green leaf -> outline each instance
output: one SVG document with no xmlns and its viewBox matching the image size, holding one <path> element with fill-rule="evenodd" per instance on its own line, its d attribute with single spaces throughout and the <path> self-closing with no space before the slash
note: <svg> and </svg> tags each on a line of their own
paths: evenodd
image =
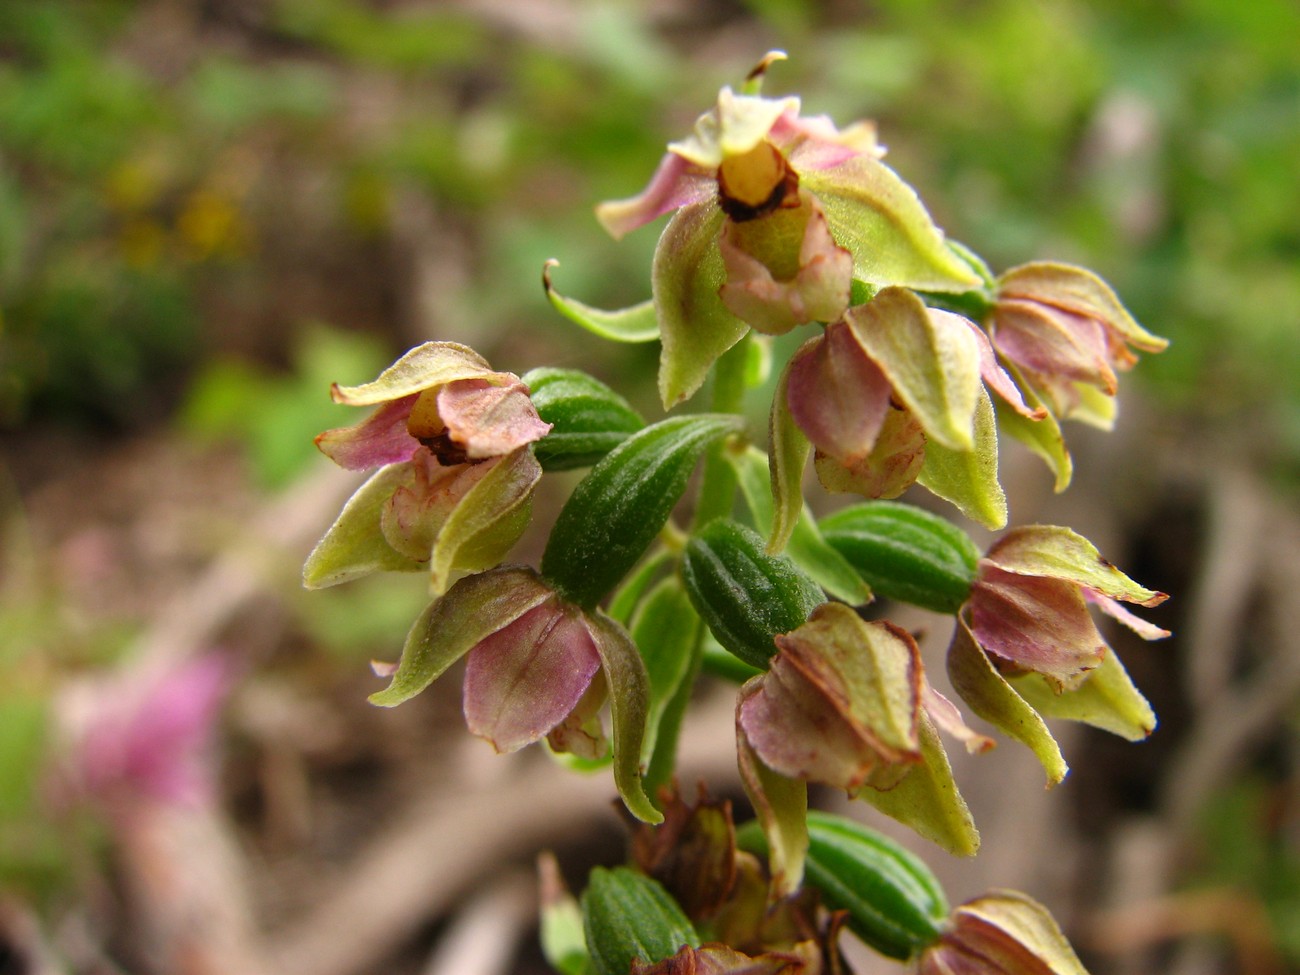
<svg viewBox="0 0 1300 975">
<path fill-rule="evenodd" d="M 927 443 L 924 463 L 917 482 L 938 496 L 954 504 L 966 517 L 993 530 L 1001 529 L 1007 523 L 1007 504 L 1005 495 L 998 480 L 997 429 L 992 405 L 987 393 L 982 391 L 975 415 L 975 443 L 973 449 L 965 451 L 953 451 L 936 442 Z"/>
<path fill-rule="evenodd" d="M 526 445 L 500 459 L 460 500 L 437 532 L 432 548 L 429 566 L 432 593 L 439 594 L 446 590 L 454 571 L 479 571 L 497 565 L 523 533 L 530 519 L 533 488 L 541 476 L 541 468 Z"/>
<path fill-rule="evenodd" d="M 798 628 L 824 599 L 821 589 L 787 558 L 765 555 L 762 540 L 753 530 L 728 519 L 716 519 L 688 541 L 682 565 L 682 576 L 692 603 L 722 647 L 750 665 L 765 668 L 770 657 L 776 653 L 775 636 Z"/>
<path fill-rule="evenodd" d="M 791 533 L 785 554 L 814 581 L 833 596 L 854 605 L 870 602 L 872 590 L 845 557 L 824 539 L 807 505 L 803 504 Z M 773 505 L 767 456 L 755 448 L 749 446 L 744 452 L 732 451 L 728 456 L 736 469 L 742 494 L 760 534 L 770 535 L 773 521 Z M 775 554 L 768 543 L 767 554 Z"/>
<path fill-rule="evenodd" d="M 866 305 L 850 309 L 845 317 L 862 348 L 887 376 L 895 392 L 924 429 L 930 441 L 957 451 L 972 447 L 972 421 L 981 391 L 979 344 L 968 323 L 950 313 L 927 308 L 916 295 L 902 288 L 885 288 Z"/>
<path fill-rule="evenodd" d="M 848 911 L 848 927 L 874 949 L 891 958 L 906 959 L 937 940 L 948 914 L 948 901 L 937 879 L 921 859 L 895 841 L 855 821 L 821 812 L 808 812 L 809 851 L 805 872 L 805 882 L 821 891 L 823 904 L 832 911 Z"/>
<path fill-rule="evenodd" d="M 969 597 L 980 552 L 968 535 L 950 522 L 912 505 L 886 501 L 874 501 L 848 506 L 822 520 L 820 527 L 826 541 L 861 575 L 876 593 L 942 613 L 954 613 Z"/>
<path fill-rule="evenodd" d="M 711 443 L 742 428 L 740 417 L 704 414 L 668 418 L 635 434 L 600 461 L 575 489 L 556 520 L 542 559 L 542 574 L 565 596 L 586 609 L 595 605 L 611 591 L 640 558 L 666 522 L 703 450 Z"/>
<path fill-rule="evenodd" d="M 566 318 L 587 330 L 608 340 L 625 343 L 640 343 L 652 341 L 659 338 L 659 325 L 653 301 L 647 301 L 615 311 L 606 311 L 560 295 L 552 286 L 550 278 L 550 269 L 558 265 L 558 261 L 550 260 L 544 265 L 543 282 L 547 296 L 552 306 Z"/>
<path fill-rule="evenodd" d="M 958 856 L 974 856 L 979 847 L 979 835 L 969 809 L 957 788 L 948 759 L 931 720 L 923 712 L 918 728 L 923 762 L 912 768 L 902 780 L 885 792 L 866 786 L 855 795 L 952 854 Z"/>
<path fill-rule="evenodd" d="M 641 773 L 641 758 L 649 707 L 649 682 L 645 666 L 634 642 L 623 627 L 599 612 L 586 615 L 587 627 L 600 656 L 609 691 L 615 783 L 628 811 L 639 820 L 653 824 L 664 819 L 644 791 Z"/>
<path fill-rule="evenodd" d="M 777 555 L 786 547 L 804 508 L 802 485 L 804 472 L 811 449 L 808 439 L 797 425 L 789 408 L 787 394 L 791 363 L 820 339 L 811 339 L 801 347 L 787 363 L 779 379 L 772 402 L 769 425 L 769 472 L 773 511 L 769 532 L 768 553 Z"/>
<path fill-rule="evenodd" d="M 627 867 L 606 868 L 596 867 L 591 871 L 587 889 L 582 893 L 581 904 L 587 943 L 596 975 L 628 975 L 634 960 L 654 964 L 672 956 L 684 945 L 699 947 L 699 936 L 681 908 L 658 882 Z"/>
<path fill-rule="evenodd" d="M 427 563 L 414 560 L 396 551 L 386 540 L 381 529 L 381 517 L 384 506 L 405 477 L 405 463 L 385 466 L 368 479 L 348 500 L 337 519 L 308 556 L 303 568 L 303 583 L 308 590 L 329 587 L 378 571 L 419 571 L 427 568 Z"/>
<path fill-rule="evenodd" d="M 691 670 L 693 645 L 695 640 L 699 619 L 679 579 L 674 576 L 662 580 L 642 601 L 632 621 L 630 631 L 645 664 L 648 678 L 650 703 L 645 742 L 642 749 L 643 758 L 653 754 L 664 712 Z"/>
<path fill-rule="evenodd" d="M 522 380 L 529 387 L 533 404 L 542 420 L 553 425 L 551 431 L 534 445 L 534 451 L 544 470 L 553 471 L 592 466 L 630 435 L 645 427 L 644 419 L 622 397 L 600 381 L 578 370 L 542 368 L 529 371 Z"/>
<path fill-rule="evenodd" d="M 429 605 L 415 621 L 407 637 L 400 662 L 388 688 L 370 695 L 369 702 L 384 707 L 394 707 L 422 691 L 484 638 L 507 626 L 554 594 L 529 568 L 504 567 L 469 576 L 459 581 L 444 595 Z"/>
<path fill-rule="evenodd" d="M 896 285 L 930 291 L 965 292 L 983 284 L 968 264 L 948 248 L 942 232 L 932 221 L 915 191 L 885 164 L 864 154 L 830 169 L 801 173 L 802 186 L 817 195 L 826 213 L 835 240 L 855 256 L 855 278 L 879 287 Z"/>
<path fill-rule="evenodd" d="M 1031 749 L 1044 767 L 1050 787 L 1059 783 L 1068 772 L 1068 767 L 1054 738 L 1038 713 L 997 670 L 977 643 L 965 621 L 959 616 L 947 657 L 947 671 L 953 687 L 973 712 L 1011 737 L 1021 742 Z"/>
<path fill-rule="evenodd" d="M 1110 650 L 1097 668 L 1089 672 L 1085 681 L 1076 688 L 1057 694 L 1041 675 L 1030 673 L 1010 678 L 1011 686 L 1044 717 L 1080 721 L 1132 741 L 1143 740 L 1154 731 L 1157 721 L 1151 706 L 1134 685 L 1115 652 Z"/>
<path fill-rule="evenodd" d="M 674 215 L 663 232 L 655 252 L 653 271 L 654 303 L 659 322 L 662 345 L 658 386 L 665 410 L 689 398 L 702 385 L 713 363 L 748 331 L 748 326 L 725 308 L 717 292 L 726 279 L 718 242 L 724 215 L 713 200 L 681 207 Z"/>
</svg>

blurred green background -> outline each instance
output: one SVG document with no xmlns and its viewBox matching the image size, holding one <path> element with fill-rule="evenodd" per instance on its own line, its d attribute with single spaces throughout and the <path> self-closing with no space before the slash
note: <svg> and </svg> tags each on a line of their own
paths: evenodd
<svg viewBox="0 0 1300 975">
<path fill-rule="evenodd" d="M 940 224 L 1000 270 L 1036 257 L 1085 263 L 1111 282 L 1140 321 L 1173 344 L 1126 379 L 1174 444 L 1213 443 L 1292 506 L 1300 479 L 1300 9 L 1293 0 L 1051 0 L 827 0 L 412 2 L 390 0 L 0 0 L 0 496 L 6 512 L 0 579 L 0 889 L 45 906 L 75 900 L 81 864 L 40 810 L 51 747 L 46 715 L 62 679 L 117 659 L 150 621 L 151 599 L 84 601 L 112 573 L 163 569 L 118 564 L 104 529 L 147 523 L 158 484 L 191 474 L 226 487 L 208 517 L 227 528 L 317 467 L 311 436 L 346 421 L 324 395 L 330 381 L 362 381 L 405 348 L 432 337 L 472 342 L 498 367 L 522 373 L 536 364 L 580 366 L 617 385 L 654 417 L 654 347 L 596 347 L 550 312 L 538 281 L 544 259 L 559 258 L 558 288 L 609 308 L 647 297 L 652 229 L 613 244 L 591 217 L 594 202 L 639 191 L 669 140 L 683 134 L 722 83 L 736 84 L 769 47 L 791 55 L 768 74 L 769 93 L 800 92 L 807 112 L 877 120 L 892 165 L 919 190 Z M 1242 884 L 1260 893 L 1284 957 L 1300 964 L 1300 856 L 1259 825 L 1277 788 L 1296 789 L 1293 756 L 1261 779 L 1248 761 L 1205 827 L 1211 849 L 1243 852 L 1205 858 L 1188 870 L 1189 882 Z M 333 686 L 399 640 L 419 588 L 383 596 L 364 588 L 303 611 L 289 579 L 281 595 L 317 656 L 271 658 L 294 679 Z M 229 535 L 188 523 L 177 529 L 194 551 L 165 550 L 167 571 L 193 568 Z M 140 461 L 145 483 L 107 512 L 86 499 Z"/>
</svg>

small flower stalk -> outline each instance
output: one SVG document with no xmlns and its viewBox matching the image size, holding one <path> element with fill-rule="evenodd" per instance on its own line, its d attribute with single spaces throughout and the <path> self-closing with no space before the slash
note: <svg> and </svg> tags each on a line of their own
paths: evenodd
<svg viewBox="0 0 1300 975">
<path fill-rule="evenodd" d="M 775 51 L 735 90 L 725 86 L 688 135 L 671 143 L 642 192 L 598 206 L 596 216 L 615 239 L 666 216 L 649 273 L 650 301 L 609 312 L 559 294 L 543 269 L 546 298 L 565 318 L 611 341 L 660 343 L 658 387 L 666 411 L 709 385 L 710 406 L 649 422 L 616 391 L 578 369 L 534 368 L 522 381 L 461 344 L 433 341 L 412 349 L 370 383 L 331 390 L 336 402 L 372 410 L 361 422 L 321 433 L 317 446 L 344 469 L 372 471 L 308 558 L 303 581 L 318 589 L 381 571 L 426 572 L 433 599 L 411 628 L 397 665 L 375 665 L 390 684 L 370 697 L 377 706 L 398 706 L 459 665 L 466 727 L 502 753 L 541 743 L 572 766 L 612 769 L 613 785 L 639 827 L 631 866 L 594 870 L 579 909 L 550 866 L 543 922 L 553 961 L 565 975 L 848 975 L 837 941 L 842 927 L 919 975 L 1079 975 L 1084 970 L 1048 911 L 1022 894 L 996 890 L 953 909 L 920 859 L 856 823 L 809 809 L 809 784 L 841 789 L 953 855 L 974 856 L 981 839 L 948 757 L 946 738 L 977 755 L 996 744 L 964 711 L 1030 748 L 1055 786 L 1069 769 L 1046 721 L 1078 720 L 1138 742 L 1157 720 L 1097 625 L 1094 609 L 1150 640 L 1169 635 L 1126 607 L 1158 608 L 1166 594 L 1135 583 L 1068 527 L 1011 524 L 1013 507 L 997 476 L 1001 435 L 1019 439 L 1047 462 L 1059 492 L 1073 472 L 1060 423 L 1113 424 L 1119 375 L 1167 343 L 1141 327 L 1100 277 L 1072 265 L 1037 260 L 995 275 L 972 250 L 945 237 L 911 187 L 887 165 L 873 125 L 804 114 L 800 99 L 760 93 Z M 728 807 L 704 800 L 690 808 L 676 798 L 677 742 L 698 678 L 704 673 L 736 685 L 736 762 L 757 820 L 736 830 Z M 530 523 L 533 493 L 545 473 L 584 470 L 550 524 L 538 567 L 504 562 Z M 914 634 L 885 618 L 895 602 L 951 618 L 946 664 L 952 699 L 936 690 Z M 907 501 L 917 485 L 999 536 L 985 551 L 953 522 Z M 770 348 L 791 348 L 767 407 L 768 430 L 750 430 L 745 400 L 765 385 Z M 820 492 L 861 498 L 818 520 L 804 488 L 810 458 Z"/>
</svg>

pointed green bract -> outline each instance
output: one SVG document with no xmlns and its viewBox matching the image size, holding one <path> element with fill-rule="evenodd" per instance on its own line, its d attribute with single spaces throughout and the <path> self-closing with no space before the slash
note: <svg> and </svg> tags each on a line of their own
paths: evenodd
<svg viewBox="0 0 1300 975">
<path fill-rule="evenodd" d="M 806 504 L 801 504 L 798 516 L 791 531 L 785 554 L 801 569 L 832 596 L 854 605 L 866 603 L 872 598 L 871 589 L 845 557 L 824 539 Z M 750 447 L 742 453 L 732 451 L 728 456 L 736 470 L 742 494 L 760 534 L 771 534 L 773 521 L 773 502 L 767 457 L 756 448 Z M 774 555 L 770 541 L 765 552 Z"/>
<path fill-rule="evenodd" d="M 1078 721 L 1096 727 L 1132 741 L 1144 740 L 1155 730 L 1157 719 L 1149 703 L 1134 685 L 1114 651 L 1110 650 L 1079 687 L 1057 694 L 1042 676 L 1031 673 L 1011 678 L 1010 683 L 1029 704 L 1046 717 Z"/>
<path fill-rule="evenodd" d="M 953 855 L 973 857 L 978 850 L 980 839 L 968 806 L 958 790 L 948 759 L 932 722 L 923 712 L 918 729 L 922 762 L 914 766 L 900 782 L 885 792 L 866 786 L 854 796 L 866 801 L 882 812 L 897 820 Z"/>
<path fill-rule="evenodd" d="M 645 664 L 649 690 L 649 708 L 645 740 L 642 749 L 643 758 L 648 758 L 654 752 L 659 727 L 666 709 L 691 670 L 693 645 L 699 620 L 679 579 L 674 575 L 661 581 L 642 601 L 631 623 L 630 632 Z"/>
<path fill-rule="evenodd" d="M 772 403 L 769 424 L 769 465 L 770 487 L 773 503 L 773 515 L 767 549 L 770 554 L 779 554 L 788 543 L 803 509 L 802 478 L 811 449 L 808 439 L 797 425 L 789 408 L 787 397 L 790 369 L 789 361 L 779 378 Z M 812 347 L 819 340 L 811 339 L 791 358 L 790 362 Z"/>
<path fill-rule="evenodd" d="M 541 469 L 528 447 L 521 447 L 495 463 L 492 469 L 465 494 L 438 531 L 433 544 L 429 565 L 431 589 L 435 595 L 447 590 L 453 571 L 478 571 L 497 565 L 524 532 L 530 519 L 533 488 L 541 476 Z"/>
<path fill-rule="evenodd" d="M 434 387 L 465 379 L 481 379 L 498 384 L 514 380 L 511 376 L 493 371 L 485 359 L 469 347 L 451 342 L 427 342 L 409 351 L 372 382 L 356 386 L 333 386 L 331 394 L 336 402 L 354 406 L 377 405 Z"/>
<path fill-rule="evenodd" d="M 526 374 L 522 381 L 529 387 L 532 402 L 542 420 L 552 425 L 550 432 L 534 444 L 534 452 L 544 470 L 551 471 L 591 466 L 634 433 L 645 427 L 645 422 L 623 397 L 595 378 L 579 370 L 540 368 Z"/>
<path fill-rule="evenodd" d="M 912 505 L 886 501 L 873 501 L 850 506 L 823 519 L 820 527 L 826 542 L 841 554 L 878 594 L 944 613 L 955 613 L 969 597 L 980 553 L 967 534 L 951 523 Z"/>
<path fill-rule="evenodd" d="M 965 516 L 995 531 L 1006 525 L 1008 516 L 1007 501 L 998 478 L 997 428 L 992 404 L 987 394 L 981 389 L 974 422 L 975 442 L 973 450 L 954 451 L 934 442 L 927 443 L 924 462 L 917 481 L 933 493 L 955 505 Z"/>
<path fill-rule="evenodd" d="M 656 249 L 653 270 L 654 305 L 659 321 L 662 346 L 658 386 L 665 410 L 689 398 L 702 385 L 713 363 L 745 334 L 749 327 L 725 308 L 717 292 L 725 280 L 725 271 L 717 243 L 724 216 L 714 200 L 681 207 L 668 224 Z"/>
<path fill-rule="evenodd" d="M 965 621 L 958 616 L 947 658 L 947 669 L 953 687 L 974 713 L 1031 749 L 1044 767 L 1049 787 L 1058 784 L 1068 772 L 1068 767 L 1053 736 L 1035 709 L 1002 677 L 976 642 Z"/>
<path fill-rule="evenodd" d="M 801 185 L 816 194 L 827 215 L 835 240 L 855 256 L 855 278 L 879 287 L 896 285 L 930 291 L 962 292 L 979 287 L 983 283 L 970 267 L 947 247 L 943 234 L 935 225 L 914 190 L 886 165 L 864 153 L 830 169 L 801 173 Z"/>
<path fill-rule="evenodd" d="M 1149 607 L 1161 604 L 1168 596 L 1139 585 L 1102 557 L 1093 544 L 1067 527 L 1033 525 L 1016 528 L 1009 532 L 989 549 L 986 559 L 1003 570 L 1021 575 L 1047 577 L 1071 582 L 1113 598 Z"/>
<path fill-rule="evenodd" d="M 639 820 L 653 824 L 664 819 L 644 791 L 641 772 L 641 757 L 649 706 L 649 685 L 645 666 L 631 638 L 622 626 L 600 613 L 587 614 L 587 626 L 601 659 L 602 669 L 609 686 L 615 783 L 628 811 Z"/>
<path fill-rule="evenodd" d="M 407 636 L 400 662 L 388 688 L 370 695 L 370 703 L 391 708 L 417 695 L 483 639 L 507 626 L 555 594 L 530 569 L 505 566 L 461 579 L 443 596 L 426 608 L 416 620 Z"/>
<path fill-rule="evenodd" d="M 765 555 L 762 540 L 753 530 L 728 519 L 716 519 L 690 540 L 683 558 L 681 574 L 692 603 L 722 647 L 750 665 L 762 668 L 776 651 L 775 636 L 803 625 L 812 609 L 824 601 L 822 590 L 787 558 Z"/>
<path fill-rule="evenodd" d="M 738 765 L 743 786 L 757 817 L 766 841 L 773 898 L 784 897 L 796 891 L 802 882 L 808 845 L 807 814 L 808 809 L 807 786 L 805 782 L 783 776 L 766 766 L 748 743 L 741 729 L 737 726 Z M 738 704 L 742 704 L 748 695 L 758 691 L 758 677 L 741 689 Z"/>
<path fill-rule="evenodd" d="M 917 296 L 906 289 L 893 287 L 882 290 L 866 305 L 848 310 L 845 317 L 862 348 L 886 375 L 894 391 L 920 423 L 930 441 L 937 442 L 953 450 L 968 450 L 973 446 L 972 423 L 981 391 L 979 344 L 967 323 L 956 315 L 926 308 Z"/>
<path fill-rule="evenodd" d="M 387 542 L 381 528 L 382 509 L 405 476 L 405 464 L 393 464 L 382 468 L 369 478 L 349 499 L 336 520 L 317 544 L 303 566 L 303 582 L 307 589 L 327 588 L 378 571 L 419 571 L 426 568 L 426 563 L 414 560 L 398 552 Z"/>
<path fill-rule="evenodd" d="M 601 460 L 575 489 L 557 518 L 542 558 L 542 574 L 568 598 L 589 610 L 605 597 L 633 567 L 663 527 L 684 490 L 691 472 L 706 446 L 741 428 L 743 420 L 735 416 L 702 414 L 669 418 L 638 432 Z"/>
<path fill-rule="evenodd" d="M 547 262 L 543 271 L 543 281 L 548 299 L 554 308 L 566 318 L 585 329 L 608 340 L 624 343 L 645 343 L 659 338 L 659 326 L 653 300 L 649 300 L 622 309 L 611 311 L 600 309 L 561 295 L 552 287 L 549 271 L 559 263 L 553 260 Z"/>
</svg>

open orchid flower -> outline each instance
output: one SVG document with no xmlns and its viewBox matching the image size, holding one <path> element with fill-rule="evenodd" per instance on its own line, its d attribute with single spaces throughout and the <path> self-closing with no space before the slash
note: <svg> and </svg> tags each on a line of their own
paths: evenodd
<svg viewBox="0 0 1300 975">
<path fill-rule="evenodd" d="M 825 116 L 802 117 L 798 98 L 765 99 L 757 92 L 767 66 L 785 56 L 775 51 L 752 74 L 742 94 L 723 87 L 713 108 L 699 118 L 690 137 L 671 143 L 648 187 L 635 197 L 601 204 L 596 215 L 616 238 L 666 213 L 676 212 L 661 236 L 653 269 L 654 304 L 663 344 L 659 388 L 666 408 L 688 398 L 702 384 L 711 364 L 751 328 L 779 335 L 803 323 L 834 320 L 847 308 L 854 279 L 876 288 L 894 285 L 959 293 L 981 284 L 972 269 L 949 248 L 912 189 L 879 160 L 884 153 L 871 123 L 860 122 L 840 130 Z"/>
<path fill-rule="evenodd" d="M 528 522 L 532 491 L 542 471 L 528 446 L 550 431 L 533 406 L 526 386 L 513 374 L 493 371 L 479 355 L 463 345 L 432 341 L 410 351 L 371 383 L 353 387 L 333 386 L 333 399 L 348 405 L 377 407 L 369 417 L 355 426 L 330 430 L 317 437 L 318 448 L 342 467 L 355 470 L 381 468 L 356 493 L 307 561 L 303 577 L 310 588 L 336 584 L 378 570 L 428 570 L 434 592 L 444 591 L 454 572 L 479 570 L 495 564 L 515 542 Z"/>
<path fill-rule="evenodd" d="M 939 939 L 921 952 L 912 969 L 919 975 L 1088 975 L 1085 969 L 1057 924 L 1045 907 L 1021 893 L 1008 890 L 994 890 L 956 907 Z"/>
<path fill-rule="evenodd" d="M 1011 269 L 997 280 L 995 299 L 986 326 L 999 353 L 1018 370 L 1029 389 L 1060 419 L 1075 419 L 1108 429 L 1113 423 L 1115 408 L 1113 399 L 1119 387 L 1116 372 L 1129 370 L 1138 360 L 1129 347 L 1154 354 L 1166 348 L 1169 342 L 1144 330 L 1130 315 L 1113 292 L 1099 277 L 1084 269 L 1060 263 L 1036 262 Z"/>
</svg>

